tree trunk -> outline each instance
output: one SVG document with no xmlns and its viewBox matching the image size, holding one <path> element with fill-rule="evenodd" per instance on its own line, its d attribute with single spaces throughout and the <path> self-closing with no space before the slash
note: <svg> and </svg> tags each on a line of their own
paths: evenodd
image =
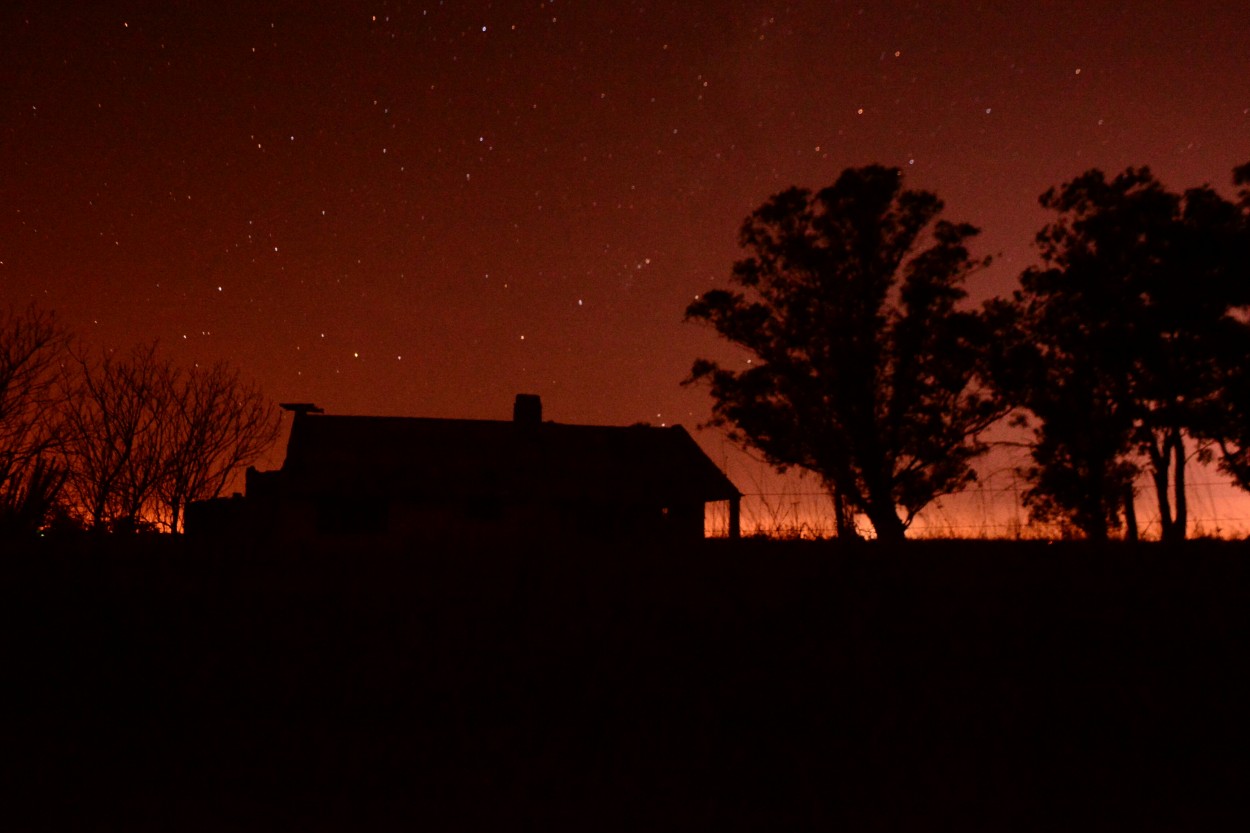
<svg viewBox="0 0 1250 833">
<path fill-rule="evenodd" d="M 1173 527 L 1173 536 L 1171 540 L 1182 541 L 1187 538 L 1187 502 L 1185 473 L 1186 461 L 1186 448 L 1182 433 L 1178 430 L 1173 444 L 1174 458 L 1174 487 L 1175 515 Z"/>
<path fill-rule="evenodd" d="M 840 540 L 858 540 L 860 536 L 856 530 L 854 524 L 853 515 L 841 491 L 833 484 L 829 484 L 828 489 L 834 504 L 836 537 Z"/>
<path fill-rule="evenodd" d="M 1184 541 L 1187 534 L 1187 499 L 1185 483 L 1185 444 L 1180 428 L 1170 428 L 1165 436 L 1161 454 L 1157 454 L 1153 446 L 1151 450 L 1153 477 L 1159 501 L 1161 528 L 1161 540 L 1165 542 Z M 1169 486 L 1173 494 L 1169 500 Z"/>
<path fill-rule="evenodd" d="M 1152 438 L 1148 449 L 1151 462 L 1151 477 L 1155 489 L 1161 528 L 1160 538 L 1164 541 L 1171 541 L 1174 535 L 1174 523 L 1169 493 L 1169 476 L 1171 457 L 1171 431 L 1165 436 L 1161 445 Z"/>
<path fill-rule="evenodd" d="M 863 510 L 873 527 L 877 540 L 893 542 L 905 540 L 906 527 L 898 516 L 892 485 L 893 464 L 882 459 L 877 467 L 865 468 L 863 472 L 864 479 Z"/>
<path fill-rule="evenodd" d="M 1091 482 L 1076 495 L 1070 518 L 1071 525 L 1088 541 L 1103 542 L 1108 539 L 1111 526 L 1122 501 L 1122 495 L 1118 492 L 1109 491 L 1107 486 L 1112 461 L 1095 452 L 1084 461 L 1087 465 L 1089 472 L 1098 474 L 1098 480 L 1091 478 Z M 1067 529 L 1062 534 L 1066 539 L 1073 530 Z"/>
<path fill-rule="evenodd" d="M 102 496 L 97 496 L 90 511 L 89 526 L 92 531 L 102 531 L 106 523 L 107 503 L 106 498 Z"/>
<path fill-rule="evenodd" d="M 877 503 L 869 507 L 868 516 L 879 541 L 894 542 L 905 540 L 906 527 L 898 516 L 892 503 L 887 504 Z"/>
<path fill-rule="evenodd" d="M 1125 540 L 1136 543 L 1139 539 L 1138 524 L 1135 509 L 1135 492 L 1133 486 L 1130 484 L 1125 487 L 1124 506 L 1125 530 Z"/>
<path fill-rule="evenodd" d="M 889 542 L 901 542 L 906 540 L 906 528 L 900 519 L 892 513 L 888 513 L 881 523 L 874 523 L 874 527 L 878 540 Z"/>
<path fill-rule="evenodd" d="M 1084 534 L 1087 540 L 1098 543 L 1105 542 L 1108 538 L 1108 532 L 1109 520 L 1105 511 L 1098 514 L 1090 516 L 1088 525 L 1081 525 L 1078 519 L 1078 527 Z"/>
</svg>

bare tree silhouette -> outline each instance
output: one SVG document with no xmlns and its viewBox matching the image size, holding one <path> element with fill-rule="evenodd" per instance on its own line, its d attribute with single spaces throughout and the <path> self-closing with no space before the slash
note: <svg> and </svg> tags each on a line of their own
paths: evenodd
<svg viewBox="0 0 1250 833">
<path fill-rule="evenodd" d="M 186 502 L 219 495 L 235 471 L 253 461 L 277 438 L 278 412 L 255 387 L 244 382 L 238 372 L 224 363 L 183 372 L 159 355 L 153 343 L 120 355 L 107 351 L 95 357 L 79 352 L 63 377 L 64 409 L 64 452 L 67 463 L 69 494 L 85 525 L 93 529 L 134 530 L 159 523 L 171 531 L 179 531 Z"/>
<path fill-rule="evenodd" d="M 52 459 L 59 439 L 56 422 L 48 417 L 55 412 L 55 369 L 67 343 L 67 335 L 53 314 L 31 305 L 22 311 L 0 310 L 0 531 L 28 532 L 40 526 L 55 503 L 64 480 L 64 470 Z"/>
<path fill-rule="evenodd" d="M 158 362 L 155 344 L 148 344 L 121 355 L 106 350 L 97 357 L 78 351 L 63 377 L 65 441 L 64 448 L 69 470 L 68 490 L 73 503 L 90 529 L 136 529 L 162 475 L 162 432 L 169 404 L 165 389 L 167 368 Z"/>
<path fill-rule="evenodd" d="M 167 389 L 171 404 L 164 446 L 165 472 L 156 489 L 163 521 L 172 532 L 180 530 L 183 510 L 188 502 L 216 497 L 223 491 L 233 473 L 256 460 L 276 439 L 279 425 L 278 411 L 256 387 L 242 380 L 238 371 L 222 362 L 206 369 L 198 368 L 170 377 Z"/>
</svg>

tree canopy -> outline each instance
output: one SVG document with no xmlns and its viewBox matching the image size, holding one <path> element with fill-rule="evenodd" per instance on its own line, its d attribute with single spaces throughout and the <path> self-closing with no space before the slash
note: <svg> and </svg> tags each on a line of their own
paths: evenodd
<svg viewBox="0 0 1250 833">
<path fill-rule="evenodd" d="M 1204 435 L 1216 443 L 1220 450 L 1219 468 L 1243 489 L 1250 490 L 1250 317 L 1242 308 L 1239 313 L 1224 316 L 1215 335 L 1216 369 L 1221 396 L 1209 403 L 1203 426 Z M 1242 292 L 1248 291 L 1246 285 L 1250 283 L 1250 162 L 1235 169 L 1233 180 L 1238 189 L 1236 208 L 1238 229 L 1232 243 L 1224 248 L 1220 254 L 1227 264 L 1225 270 L 1230 281 L 1240 282 Z M 1229 241 L 1226 233 L 1222 240 Z"/>
<path fill-rule="evenodd" d="M 744 221 L 739 239 L 748 256 L 734 265 L 731 278 L 739 289 L 709 291 L 687 306 L 686 319 L 709 323 L 721 336 L 750 353 L 746 368 L 732 369 L 703 358 L 695 362 L 688 382 L 707 382 L 714 400 L 712 421 L 780 467 L 797 466 L 819 475 L 839 507 L 866 516 L 880 539 L 900 539 L 918 512 L 937 497 L 962 489 L 977 477 L 970 463 L 987 448 L 977 437 L 1003 413 L 998 401 L 979 384 L 984 330 L 980 314 L 960 308 L 965 277 L 988 261 L 973 259 L 966 244 L 978 232 L 972 225 L 939 220 L 943 203 L 930 192 L 904 189 L 899 169 L 872 166 L 844 171 L 834 184 L 815 193 L 795 187 L 773 196 Z M 838 511 L 839 535 L 851 532 L 844 512 Z"/>
</svg>

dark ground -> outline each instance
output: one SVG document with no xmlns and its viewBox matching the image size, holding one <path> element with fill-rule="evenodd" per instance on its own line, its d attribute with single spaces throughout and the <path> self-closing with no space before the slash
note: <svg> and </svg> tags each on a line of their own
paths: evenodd
<svg viewBox="0 0 1250 833">
<path fill-rule="evenodd" d="M 3 593 L 5 714 L 0 776 L 12 798 L 0 808 L 5 830 L 465 830 L 1238 830 L 1250 817 L 1250 737 L 1243 714 L 1249 704 L 1250 545 L 1197 542 L 1175 549 L 1003 543 L 917 543 L 893 550 L 802 543 L 716 542 L 685 551 L 415 552 L 400 556 L 345 550 L 302 556 L 160 542 L 8 548 L 0 562 Z"/>
</svg>

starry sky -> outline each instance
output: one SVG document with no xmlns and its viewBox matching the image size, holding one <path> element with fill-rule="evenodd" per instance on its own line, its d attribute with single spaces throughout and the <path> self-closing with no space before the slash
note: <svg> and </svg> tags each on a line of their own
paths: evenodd
<svg viewBox="0 0 1250 833">
<path fill-rule="evenodd" d="M 822 187 L 848 167 L 878 162 L 904 169 L 906 186 L 934 190 L 947 204 L 946 217 L 982 227 L 976 247 L 997 260 L 968 287 L 977 300 L 1010 290 L 1033 257 L 1032 237 L 1046 220 L 1036 196 L 1087 169 L 1148 165 L 1173 189 L 1209 182 L 1228 193 L 1232 167 L 1250 160 L 1250 19 L 1244 2 L 775 2 L 574 2 L 570 0 L 310 2 L 19 2 L 0 13 L 0 303 L 51 307 L 89 343 L 122 347 L 154 339 L 180 363 L 229 359 L 277 400 L 312 401 L 334 412 L 508 419 L 515 392 L 541 393 L 547 418 L 565 422 L 698 425 L 711 413 L 707 391 L 679 386 L 695 357 L 737 358 L 711 331 L 681 320 L 694 294 L 728 283 L 740 222 L 764 198 L 791 185 Z M 719 460 L 723 443 L 706 431 L 699 439 Z"/>
</svg>

